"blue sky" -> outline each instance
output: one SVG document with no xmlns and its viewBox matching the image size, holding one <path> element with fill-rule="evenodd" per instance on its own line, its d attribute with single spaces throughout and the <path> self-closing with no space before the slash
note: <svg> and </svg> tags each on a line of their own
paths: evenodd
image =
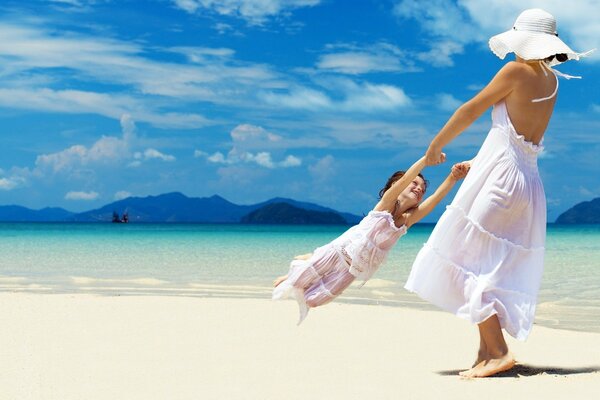
<svg viewBox="0 0 600 400">
<path fill-rule="evenodd" d="M 559 0 L 422 1 L 318 0 L 68 0 L 38 1 L 2 0 L 0 14 L 0 204 L 17 204 L 36 209 L 56 205 L 72 211 L 88 210 L 131 195 L 142 196 L 179 191 L 189 196 L 202 197 L 218 194 L 237 204 L 251 204 L 279 196 L 317 203 L 343 211 L 365 213 L 376 203 L 376 194 L 393 171 L 406 168 L 424 153 L 430 140 L 458 106 L 478 92 L 504 63 L 487 49 L 487 38 L 509 28 L 523 8 L 542 7 L 557 17 L 560 36 L 578 52 L 600 47 L 600 3 L 596 0 L 571 1 L 568 8 Z M 549 221 L 576 203 L 600 196 L 599 160 L 600 102 L 600 59 L 597 52 L 581 62 L 570 62 L 557 68 L 563 72 L 583 76 L 583 80 L 562 80 L 555 112 L 545 138 L 545 150 L 539 162 L 548 200 Z M 473 157 L 490 127 L 489 112 L 445 149 L 449 164 L 424 170 L 433 187 L 440 183 L 452 163 Z M 440 207 L 426 220 L 434 222 L 444 209 Z"/>
</svg>

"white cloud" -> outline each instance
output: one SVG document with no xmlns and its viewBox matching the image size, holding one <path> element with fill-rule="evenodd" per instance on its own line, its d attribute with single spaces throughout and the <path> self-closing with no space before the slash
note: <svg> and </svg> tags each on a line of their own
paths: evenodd
<svg viewBox="0 0 600 400">
<path fill-rule="evenodd" d="M 247 124 L 240 124 L 233 129 L 230 133 L 232 140 L 232 147 L 225 156 L 220 150 L 209 156 L 206 152 L 195 150 L 195 157 L 206 157 L 207 160 L 212 163 L 229 165 L 243 163 L 254 163 L 265 168 L 271 169 L 280 167 L 285 168 L 300 166 L 302 162 L 300 158 L 289 154 L 283 161 L 274 161 L 271 152 L 264 151 L 265 148 L 270 148 L 285 147 L 285 142 L 282 137 L 270 132 L 259 126 Z"/>
<path fill-rule="evenodd" d="M 143 152 L 137 152 L 133 155 L 135 159 L 139 159 L 148 160 L 157 159 L 168 162 L 174 161 L 177 159 L 171 155 L 165 154 L 157 150 L 152 148 L 148 148 Z"/>
<path fill-rule="evenodd" d="M 250 153 L 245 153 L 242 158 L 247 162 L 254 162 L 259 165 L 268 168 L 274 168 L 275 166 L 271 158 L 271 154 L 268 152 L 261 152 L 254 155 Z"/>
<path fill-rule="evenodd" d="M 329 86 L 328 88 L 342 94 L 344 99 L 335 101 L 329 98 L 325 93 L 307 88 L 296 88 L 286 93 L 269 92 L 261 95 L 262 99 L 269 104 L 295 109 L 303 109 L 315 111 L 354 112 L 370 112 L 395 109 L 405 107 L 411 104 L 411 100 L 401 88 L 392 85 L 363 83 L 357 83 L 348 79 L 331 79 L 321 81 Z"/>
<path fill-rule="evenodd" d="M 99 195 L 97 192 L 93 191 L 88 192 L 80 191 L 70 191 L 65 195 L 65 199 L 68 200 L 74 200 L 91 201 L 97 199 Z"/>
<path fill-rule="evenodd" d="M 323 92 L 303 87 L 294 87 L 286 93 L 274 92 L 263 92 L 260 96 L 265 103 L 275 106 L 294 109 L 303 109 L 316 111 L 331 108 L 333 104 L 332 100 Z"/>
<path fill-rule="evenodd" d="M 542 8 L 555 16 L 560 36 L 576 51 L 584 51 L 599 47 L 600 29 L 600 8 L 597 0 L 583 0 L 572 2 L 566 7 L 563 0 L 491 0 L 487 1 L 473 0 L 433 0 L 425 2 L 416 0 L 403 0 L 397 2 L 393 10 L 397 16 L 416 20 L 430 37 L 434 39 L 431 43 L 431 50 L 419 55 L 420 59 L 438 66 L 453 65 L 452 57 L 463 52 L 466 45 L 473 43 L 478 43 L 487 50 L 487 40 L 494 35 L 510 29 L 519 13 L 528 8 Z M 599 54 L 593 54 L 589 60 L 600 60 Z"/>
<path fill-rule="evenodd" d="M 13 176 L 13 177 L 4 178 L 0 178 L 0 190 L 9 191 L 14 189 L 20 186 L 26 182 L 23 178 L 17 176 Z"/>
<path fill-rule="evenodd" d="M 581 0 L 570 2 L 567 7 L 564 1 L 560 0 L 492 0 L 484 2 L 476 0 L 461 0 L 460 2 L 483 32 L 485 43 L 490 36 L 509 29 L 518 15 L 527 8 L 541 8 L 549 12 L 556 18 L 558 32 L 561 38 L 576 51 L 583 52 L 600 46 L 600 5 L 597 0 Z M 597 53 L 589 57 L 597 62 L 600 58 Z"/>
<path fill-rule="evenodd" d="M 48 173 L 67 173 L 75 177 L 80 176 L 84 168 L 91 168 L 101 165 L 113 166 L 125 164 L 130 167 L 140 167 L 144 161 L 156 159 L 168 162 L 176 161 L 175 156 L 163 153 L 153 148 L 148 148 L 143 151 L 132 152 L 136 144 L 136 129 L 134 120 L 126 114 L 120 117 L 122 137 L 103 136 L 89 147 L 79 144 L 71 146 L 61 151 L 40 155 L 36 158 L 35 167 L 33 174 L 40 177 Z"/>
<path fill-rule="evenodd" d="M 440 93 L 442 94 L 437 95 L 436 101 L 438 106 L 441 110 L 448 111 L 454 111 L 464 103 L 450 94 L 444 93 Z"/>
<path fill-rule="evenodd" d="M 189 13 L 194 13 L 201 8 L 209 10 L 218 14 L 242 18 L 252 25 L 259 25 L 263 24 L 270 18 L 278 15 L 287 13 L 292 10 L 297 8 L 314 6 L 320 3 L 321 0 L 173 0 L 175 5 L 179 8 Z"/>
<path fill-rule="evenodd" d="M 180 53 L 185 55 L 190 62 L 201 64 L 211 61 L 220 60 L 226 60 L 231 58 L 235 54 L 234 50 L 227 48 L 218 48 L 196 47 L 173 47 L 169 51 Z"/>
<path fill-rule="evenodd" d="M 207 160 L 212 163 L 230 165 L 242 163 L 254 163 L 265 168 L 272 169 L 279 167 L 283 168 L 296 167 L 300 166 L 302 163 L 301 159 L 292 155 L 288 155 L 283 161 L 277 162 L 273 161 L 271 153 L 263 151 L 255 153 L 247 152 L 240 152 L 233 148 L 226 156 L 222 152 L 217 152 L 207 157 Z"/>
<path fill-rule="evenodd" d="M 581 186 L 579 188 L 579 193 L 584 196 L 590 198 L 594 198 L 598 196 L 599 192 L 597 190 L 596 192 L 585 187 Z"/>
<path fill-rule="evenodd" d="M 53 31 L 47 28 L 43 20 L 30 19 L 25 22 L 0 22 L 0 61 L 3 66 L 3 79 L 6 83 L 0 91 L 0 105 L 7 107 L 69 113 L 94 113 L 117 119 L 126 112 L 138 121 L 147 122 L 162 128 L 196 128 L 211 123 L 202 115 L 172 112 L 167 109 L 192 102 L 205 101 L 220 104 L 236 104 L 245 103 L 254 107 L 256 87 L 267 88 L 285 86 L 278 74 L 265 64 L 255 64 L 233 60 L 234 51 L 226 48 L 176 47 L 169 49 L 146 48 L 133 41 L 124 41 L 66 31 Z M 77 89 L 64 90 L 50 89 L 66 79 L 75 79 L 82 82 L 106 83 L 116 88 L 104 93 L 98 93 Z M 158 51 L 169 51 L 186 55 L 187 61 L 162 61 L 151 57 Z M 166 102 L 160 97 L 168 97 L 180 103 Z M 54 73 L 64 70 L 69 73 Z"/>
<path fill-rule="evenodd" d="M 346 98 L 340 106 L 344 111 L 369 111 L 390 110 L 407 106 L 412 103 L 410 99 L 401 88 L 396 87 L 392 85 L 380 84 L 379 85 L 366 83 L 361 85 L 348 82 L 346 85 Z"/>
<path fill-rule="evenodd" d="M 249 124 L 240 124 L 229 133 L 237 149 L 250 149 L 271 147 L 281 141 L 282 137 L 267 131 L 262 127 Z"/>
<path fill-rule="evenodd" d="M 296 167 L 301 165 L 302 163 L 301 159 L 292 155 L 288 155 L 280 164 L 283 167 Z"/>
<path fill-rule="evenodd" d="M 217 23 L 212 27 L 216 30 L 221 34 L 225 34 L 226 32 L 234 30 L 232 29 L 234 28 L 230 25 L 225 23 Z"/>
<path fill-rule="evenodd" d="M 139 121 L 150 123 L 161 128 L 172 128 L 191 129 L 201 127 L 211 123 L 201 115 L 193 114 L 165 113 L 146 106 L 143 101 L 127 95 L 99 93 L 75 90 L 55 90 L 44 88 L 0 88 L 0 106 L 11 108 L 57 112 L 73 114 L 88 113 L 101 115 L 115 119 L 120 119 L 123 114 L 132 115 Z"/>
<path fill-rule="evenodd" d="M 429 51 L 423 52 L 417 54 L 417 59 L 437 67 L 445 67 L 454 65 L 453 56 L 464 52 L 464 45 L 460 43 L 450 40 L 443 40 L 431 43 Z"/>
<path fill-rule="evenodd" d="M 121 200 L 132 196 L 132 194 L 130 192 L 126 191 L 119 191 L 115 193 L 114 198 L 116 200 Z"/>
<path fill-rule="evenodd" d="M 195 0 L 174 0 L 175 5 L 181 9 L 188 12 L 189 13 L 194 13 L 200 6 L 200 4 Z"/>
<path fill-rule="evenodd" d="M 211 162 L 216 163 L 229 164 L 233 162 L 228 161 L 225 157 L 221 152 L 216 152 L 212 155 L 207 157 L 207 160 Z"/>
<path fill-rule="evenodd" d="M 396 46 L 382 42 L 370 46 L 360 47 L 353 45 L 342 45 L 328 46 L 328 49 L 338 51 L 321 56 L 317 64 L 319 69 L 347 74 L 362 74 L 374 72 L 393 72 L 415 70 L 408 65 L 402 65 L 401 59 L 407 59 L 404 53 Z"/>
<path fill-rule="evenodd" d="M 485 86 L 486 85 L 480 84 L 471 84 L 467 86 L 467 89 L 473 91 L 478 91 L 482 90 Z"/>
<path fill-rule="evenodd" d="M 326 156 L 317 161 L 315 164 L 309 166 L 308 169 L 310 173 L 316 181 L 321 182 L 325 181 L 329 179 L 334 176 L 336 172 L 334 162 L 335 164 L 335 158 L 331 155 L 326 155 Z"/>
<path fill-rule="evenodd" d="M 127 143 L 131 144 L 135 138 L 136 130 L 135 123 L 130 114 L 123 114 L 120 119 L 121 128 L 123 133 L 123 140 Z"/>
<path fill-rule="evenodd" d="M 79 167 L 98 164 L 105 164 L 117 162 L 130 157 L 130 153 L 129 149 L 130 145 L 128 141 L 132 139 L 133 129 L 134 125 L 129 116 L 123 116 L 122 120 L 123 138 L 119 138 L 110 136 L 103 136 L 98 140 L 89 148 L 83 145 L 74 145 L 64 150 L 54 153 L 38 155 L 35 163 L 37 171 L 50 171 L 54 173 L 64 172 L 68 172 Z"/>
</svg>

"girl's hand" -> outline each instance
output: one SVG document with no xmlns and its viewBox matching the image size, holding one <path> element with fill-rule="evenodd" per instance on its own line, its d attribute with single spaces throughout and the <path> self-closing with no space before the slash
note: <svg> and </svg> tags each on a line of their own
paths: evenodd
<svg viewBox="0 0 600 400">
<path fill-rule="evenodd" d="M 470 163 L 468 162 L 462 162 L 460 163 L 454 164 L 451 170 L 451 174 L 453 178 L 453 179 L 458 180 L 465 178 L 470 168 Z"/>
<path fill-rule="evenodd" d="M 446 157 L 445 153 L 442 153 L 441 148 L 438 148 L 434 146 L 430 145 L 425 155 L 426 160 L 425 161 L 427 166 L 437 165 L 442 163 L 446 161 Z"/>
</svg>

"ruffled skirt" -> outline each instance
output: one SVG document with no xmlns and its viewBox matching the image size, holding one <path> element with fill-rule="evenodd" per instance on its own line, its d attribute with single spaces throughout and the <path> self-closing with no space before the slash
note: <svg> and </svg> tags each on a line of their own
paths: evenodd
<svg viewBox="0 0 600 400">
<path fill-rule="evenodd" d="M 506 132 L 493 128 L 478 155 L 473 161 L 471 169 L 452 203 L 441 217 L 427 242 L 418 254 L 405 287 L 426 300 L 473 323 L 480 323 L 494 315 L 498 316 L 501 326 L 511 335 L 520 340 L 526 339 L 533 324 L 537 296 L 543 271 L 546 218 L 545 196 L 535 163 L 535 154 L 506 139 Z"/>
</svg>

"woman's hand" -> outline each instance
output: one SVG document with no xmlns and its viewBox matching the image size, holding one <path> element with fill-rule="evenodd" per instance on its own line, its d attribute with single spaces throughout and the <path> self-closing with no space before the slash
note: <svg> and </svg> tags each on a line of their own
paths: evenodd
<svg viewBox="0 0 600 400">
<path fill-rule="evenodd" d="M 430 145 L 425 155 L 426 160 L 426 165 L 428 166 L 437 165 L 442 163 L 446 161 L 446 157 L 445 153 L 442 153 L 441 148 L 435 147 L 437 146 Z"/>
</svg>

